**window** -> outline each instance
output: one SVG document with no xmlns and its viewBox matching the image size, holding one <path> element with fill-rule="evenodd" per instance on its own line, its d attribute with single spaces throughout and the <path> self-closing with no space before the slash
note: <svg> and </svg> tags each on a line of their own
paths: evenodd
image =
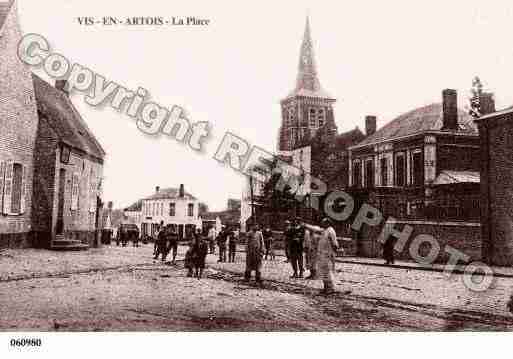
<svg viewBox="0 0 513 359">
<path fill-rule="evenodd" d="M 188 216 L 192 217 L 194 214 L 194 205 L 195 204 L 191 203 L 189 204 L 188 205 Z"/>
<path fill-rule="evenodd" d="M 169 216 L 174 217 L 176 214 L 176 204 L 174 203 L 170 203 L 169 206 Z"/>
<path fill-rule="evenodd" d="M 374 171 L 373 160 L 366 160 L 365 163 L 365 187 L 369 188 L 373 188 L 374 186 Z"/>
<path fill-rule="evenodd" d="M 63 146 L 61 149 L 61 157 L 60 159 L 62 163 L 67 164 L 69 163 L 70 153 L 70 148 L 66 146 Z"/>
<path fill-rule="evenodd" d="M 79 197 L 80 185 L 79 187 L 80 178 L 78 172 L 74 172 L 72 176 L 71 198 L 71 210 L 78 210 L 79 204 Z"/>
<path fill-rule="evenodd" d="M 316 114 L 316 112 L 314 108 L 310 108 L 309 111 L 309 121 L 310 127 L 317 127 Z"/>
<path fill-rule="evenodd" d="M 423 163 L 422 152 L 420 151 L 416 151 L 412 154 L 412 158 L 411 162 L 412 166 L 411 174 L 412 180 L 412 184 L 415 186 L 419 186 L 423 185 L 424 181 L 424 168 Z"/>
<path fill-rule="evenodd" d="M 288 111 L 288 126 L 293 126 L 294 121 L 295 117 L 295 113 L 294 108 L 289 108 Z"/>
<path fill-rule="evenodd" d="M 381 161 L 381 186 L 387 186 L 388 184 L 388 159 L 386 158 L 382 158 Z"/>
<path fill-rule="evenodd" d="M 319 109 L 317 113 L 317 117 L 318 125 L 319 127 L 323 127 L 325 123 L 325 113 L 324 109 Z"/>
<path fill-rule="evenodd" d="M 361 166 L 360 161 L 357 161 L 353 162 L 353 186 L 357 187 L 361 187 L 362 182 L 361 179 L 361 174 L 362 176 L 361 170 Z"/>
<path fill-rule="evenodd" d="M 17 214 L 21 213 L 22 183 L 23 173 L 23 166 L 18 163 L 14 163 L 13 168 L 12 188 L 11 209 L 11 213 Z"/>
<path fill-rule="evenodd" d="M 405 186 L 406 180 L 406 166 L 404 153 L 401 153 L 396 155 L 396 186 L 402 187 Z"/>
</svg>

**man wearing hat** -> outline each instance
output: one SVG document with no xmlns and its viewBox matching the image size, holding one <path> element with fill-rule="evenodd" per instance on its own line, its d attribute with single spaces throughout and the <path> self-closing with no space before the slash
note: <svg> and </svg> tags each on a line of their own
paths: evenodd
<svg viewBox="0 0 513 359">
<path fill-rule="evenodd" d="M 304 229 L 300 223 L 300 219 L 296 217 L 294 221 L 292 232 L 292 239 L 289 246 L 290 255 L 290 259 L 292 266 L 293 270 L 293 274 L 290 278 L 302 278 L 304 270 L 303 265 L 303 255 Z M 297 274 L 299 269 L 299 275 Z"/>
<path fill-rule="evenodd" d="M 322 234 L 318 241 L 316 261 L 317 260 L 317 274 L 320 279 L 322 279 L 324 287 L 321 293 L 326 294 L 331 294 L 335 292 L 334 288 L 333 279 L 336 253 L 338 249 L 338 244 L 335 231 L 331 224 L 331 222 L 328 218 L 324 218 L 321 223 L 323 230 Z"/>
</svg>

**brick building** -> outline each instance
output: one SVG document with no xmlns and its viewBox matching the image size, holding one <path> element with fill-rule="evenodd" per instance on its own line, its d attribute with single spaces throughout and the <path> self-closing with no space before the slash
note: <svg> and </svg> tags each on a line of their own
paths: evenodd
<svg viewBox="0 0 513 359">
<path fill-rule="evenodd" d="M 50 238 L 57 241 L 68 240 L 76 240 L 89 245 L 95 245 L 95 231 L 98 226 L 97 218 L 103 171 L 103 160 L 105 153 L 63 89 L 65 84 L 61 81 L 57 81 L 57 89 L 35 75 L 33 77 L 39 118 L 35 152 L 34 187 L 33 200 L 35 241 L 38 245 L 47 246 Z"/>
<path fill-rule="evenodd" d="M 0 246 L 68 247 L 82 243 L 93 244 L 98 223 L 99 190 L 105 153 L 63 90 L 64 83 L 57 81 L 57 89 L 31 72 L 17 57 L 17 46 L 21 38 L 17 16 L 16 1 L 0 2 L 0 119 L 0 131 L 2 135 L 0 141 L 0 207 L 2 211 L 0 218 Z"/>
<path fill-rule="evenodd" d="M 483 116 L 477 121 L 481 140 L 481 212 L 482 234 L 485 256 L 484 260 L 489 264 L 502 265 L 513 265 L 513 259 L 513 166 L 513 107 Z"/>
<path fill-rule="evenodd" d="M 479 186 L 480 152 L 478 131 L 472 117 L 457 107 L 457 94 L 455 90 L 443 90 L 443 103 L 436 103 L 412 110 L 398 117 L 358 144 L 350 147 L 349 181 L 353 192 L 365 197 L 365 201 L 371 201 L 386 215 L 401 219 L 424 219 L 479 220 Z"/>
<path fill-rule="evenodd" d="M 22 35 L 19 28 L 15 3 L 0 1 L 0 149 L 0 247 L 25 246 L 30 245 L 30 234 L 32 230 L 32 195 L 34 153 L 38 121 L 35 96 L 31 72 L 17 57 L 17 47 Z"/>
</svg>

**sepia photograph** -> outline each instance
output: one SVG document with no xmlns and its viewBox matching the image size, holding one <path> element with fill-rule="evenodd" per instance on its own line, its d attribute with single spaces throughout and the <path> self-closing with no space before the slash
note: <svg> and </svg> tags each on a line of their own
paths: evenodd
<svg viewBox="0 0 513 359">
<path fill-rule="evenodd" d="M 251 334 L 268 332 L 269 343 L 291 332 L 305 338 L 369 342 L 373 335 L 407 333 L 422 343 L 421 333 L 468 333 L 466 350 L 479 332 L 494 332 L 499 337 L 513 329 L 513 85 L 510 80 L 513 51 L 506 45 L 513 18 L 513 4 L 503 1 L 377 1 L 346 2 L 310 1 L 254 2 L 148 1 L 144 2 L 0 0 L 0 332 L 8 352 L 40 350 L 59 333 L 71 334 L 74 343 L 95 343 L 115 332 L 136 343 L 145 332 L 177 342 L 181 334 L 210 335 L 212 343 L 239 334 L 245 346 L 253 342 Z"/>
</svg>

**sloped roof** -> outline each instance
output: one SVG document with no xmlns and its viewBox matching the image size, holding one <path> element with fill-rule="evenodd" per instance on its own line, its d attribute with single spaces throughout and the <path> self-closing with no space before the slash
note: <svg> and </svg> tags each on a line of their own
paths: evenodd
<svg viewBox="0 0 513 359">
<path fill-rule="evenodd" d="M 69 98 L 63 91 L 59 90 L 52 86 L 35 74 L 33 74 L 33 81 L 38 111 L 45 115 L 49 124 L 61 141 L 72 147 L 79 149 L 99 159 L 103 159 L 105 152 L 76 109 Z"/>
<path fill-rule="evenodd" d="M 4 1 L 0 0 L 0 30 L 1 30 L 9 12 L 10 8 L 11 10 L 12 1 Z"/>
<path fill-rule="evenodd" d="M 433 185 L 439 185 L 461 183 L 480 183 L 480 173 L 472 171 L 462 171 L 444 170 L 439 174 L 433 183 Z"/>
<path fill-rule="evenodd" d="M 227 210 L 223 211 L 217 211 L 207 212 L 201 215 L 201 219 L 204 220 L 211 221 L 216 220 L 217 217 L 219 217 L 221 221 L 222 224 L 232 224 L 239 223 L 240 219 L 240 210 Z"/>
<path fill-rule="evenodd" d="M 335 140 L 337 149 L 345 149 L 351 146 L 356 144 L 360 141 L 365 137 L 364 133 L 357 127 L 355 129 L 342 133 L 336 136 Z"/>
<path fill-rule="evenodd" d="M 441 103 L 436 103 L 412 110 L 398 117 L 353 147 L 356 148 L 386 141 L 415 134 L 419 134 L 430 131 L 438 131 L 442 130 L 443 123 L 442 112 L 443 108 Z M 462 110 L 458 108 L 458 130 L 452 132 L 471 135 L 478 135 L 478 131 L 472 117 Z"/>
<path fill-rule="evenodd" d="M 179 198 L 179 188 L 161 188 L 160 187 L 159 192 L 155 193 L 152 195 L 145 198 L 144 197 L 145 200 L 166 199 L 174 199 Z M 197 198 L 187 192 L 184 192 L 184 197 L 185 199 L 194 200 Z"/>
<path fill-rule="evenodd" d="M 142 200 L 139 200 L 124 209 L 124 211 L 141 211 L 142 209 Z"/>
</svg>

